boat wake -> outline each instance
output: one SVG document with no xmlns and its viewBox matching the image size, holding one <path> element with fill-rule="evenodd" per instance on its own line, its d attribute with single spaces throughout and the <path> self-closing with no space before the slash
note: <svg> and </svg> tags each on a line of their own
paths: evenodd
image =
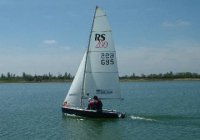
<svg viewBox="0 0 200 140">
<path fill-rule="evenodd" d="M 187 116 L 181 115 L 183 116 L 179 115 L 160 115 L 144 116 L 138 116 L 130 115 L 130 118 L 133 120 L 139 120 L 148 121 L 165 122 L 174 121 L 178 121 L 193 120 L 199 120 L 200 118 L 200 117 Z"/>
<path fill-rule="evenodd" d="M 138 120 L 151 121 L 157 121 L 154 119 L 143 117 L 131 115 L 130 118 L 133 120 Z"/>
<path fill-rule="evenodd" d="M 64 113 L 63 116 L 65 118 L 69 118 L 76 119 L 81 121 L 85 120 L 80 116 L 76 116 L 78 115 Z"/>
</svg>

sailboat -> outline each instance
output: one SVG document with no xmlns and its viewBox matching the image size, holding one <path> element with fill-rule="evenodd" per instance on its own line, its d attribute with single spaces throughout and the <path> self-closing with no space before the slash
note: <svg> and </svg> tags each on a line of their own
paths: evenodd
<svg viewBox="0 0 200 140">
<path fill-rule="evenodd" d="M 92 98 L 92 97 L 96 96 L 103 101 L 104 100 L 111 99 L 109 100 L 121 99 L 119 79 L 118 69 L 117 64 L 116 57 L 116 53 L 113 40 L 112 39 L 112 32 L 106 15 L 102 9 L 96 6 L 95 13 L 93 19 L 92 26 L 90 34 L 88 46 L 86 50 L 77 72 L 73 81 L 66 97 L 63 103 L 62 110 L 63 114 L 71 114 L 79 116 L 95 118 L 124 118 L 126 113 L 122 113 L 115 110 L 104 109 L 100 110 L 102 111 L 96 110 L 87 109 L 88 99 Z"/>
</svg>

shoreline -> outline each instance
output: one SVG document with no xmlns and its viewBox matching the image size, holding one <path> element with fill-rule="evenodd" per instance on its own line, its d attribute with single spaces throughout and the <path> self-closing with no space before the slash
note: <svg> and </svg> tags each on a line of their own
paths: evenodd
<svg viewBox="0 0 200 140">
<path fill-rule="evenodd" d="M 17 80 L 7 80 L 3 81 L 5 80 L 0 80 L 0 84 L 3 83 L 69 83 L 73 81 L 71 80 L 53 80 L 47 81 L 49 80 L 39 81 L 31 81 Z"/>
<path fill-rule="evenodd" d="M 121 79 L 118 81 L 123 82 L 150 82 L 165 81 L 200 81 L 200 78 L 178 78 L 174 79 Z M 0 84 L 3 83 L 70 83 L 74 80 L 53 80 L 47 81 L 49 80 L 39 81 L 32 81 L 16 80 L 0 80 Z"/>
<path fill-rule="evenodd" d="M 200 78 L 181 78 L 167 79 L 146 79 L 140 78 L 142 79 L 120 79 L 120 82 L 143 82 L 143 81 L 145 82 L 148 81 L 146 82 L 151 81 L 149 82 L 158 81 L 200 81 Z"/>
</svg>

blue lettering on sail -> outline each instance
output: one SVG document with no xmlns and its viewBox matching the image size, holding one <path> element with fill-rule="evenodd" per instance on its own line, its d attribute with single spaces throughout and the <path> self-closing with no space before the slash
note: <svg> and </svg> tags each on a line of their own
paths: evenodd
<svg viewBox="0 0 200 140">
<path fill-rule="evenodd" d="M 106 89 L 97 89 L 96 92 L 96 94 L 112 94 L 113 92 L 113 90 L 109 89 L 104 90 Z"/>
</svg>

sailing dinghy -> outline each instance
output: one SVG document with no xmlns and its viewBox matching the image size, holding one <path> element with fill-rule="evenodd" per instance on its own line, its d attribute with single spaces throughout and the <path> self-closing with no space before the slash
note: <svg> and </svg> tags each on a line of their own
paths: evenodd
<svg viewBox="0 0 200 140">
<path fill-rule="evenodd" d="M 112 100 L 115 99 L 122 99 L 120 92 L 119 77 L 116 58 L 116 53 L 113 40 L 112 39 L 112 32 L 108 22 L 106 14 L 98 7 L 96 8 L 93 20 L 92 27 L 90 34 L 89 43 L 80 65 L 73 81 L 66 97 L 63 104 L 62 109 L 63 114 L 71 114 L 79 116 L 97 118 L 125 118 L 125 113 L 118 112 L 114 110 L 103 109 L 100 111 L 87 109 L 88 100 L 94 96 L 98 96 L 101 100 L 108 99 Z"/>
</svg>

